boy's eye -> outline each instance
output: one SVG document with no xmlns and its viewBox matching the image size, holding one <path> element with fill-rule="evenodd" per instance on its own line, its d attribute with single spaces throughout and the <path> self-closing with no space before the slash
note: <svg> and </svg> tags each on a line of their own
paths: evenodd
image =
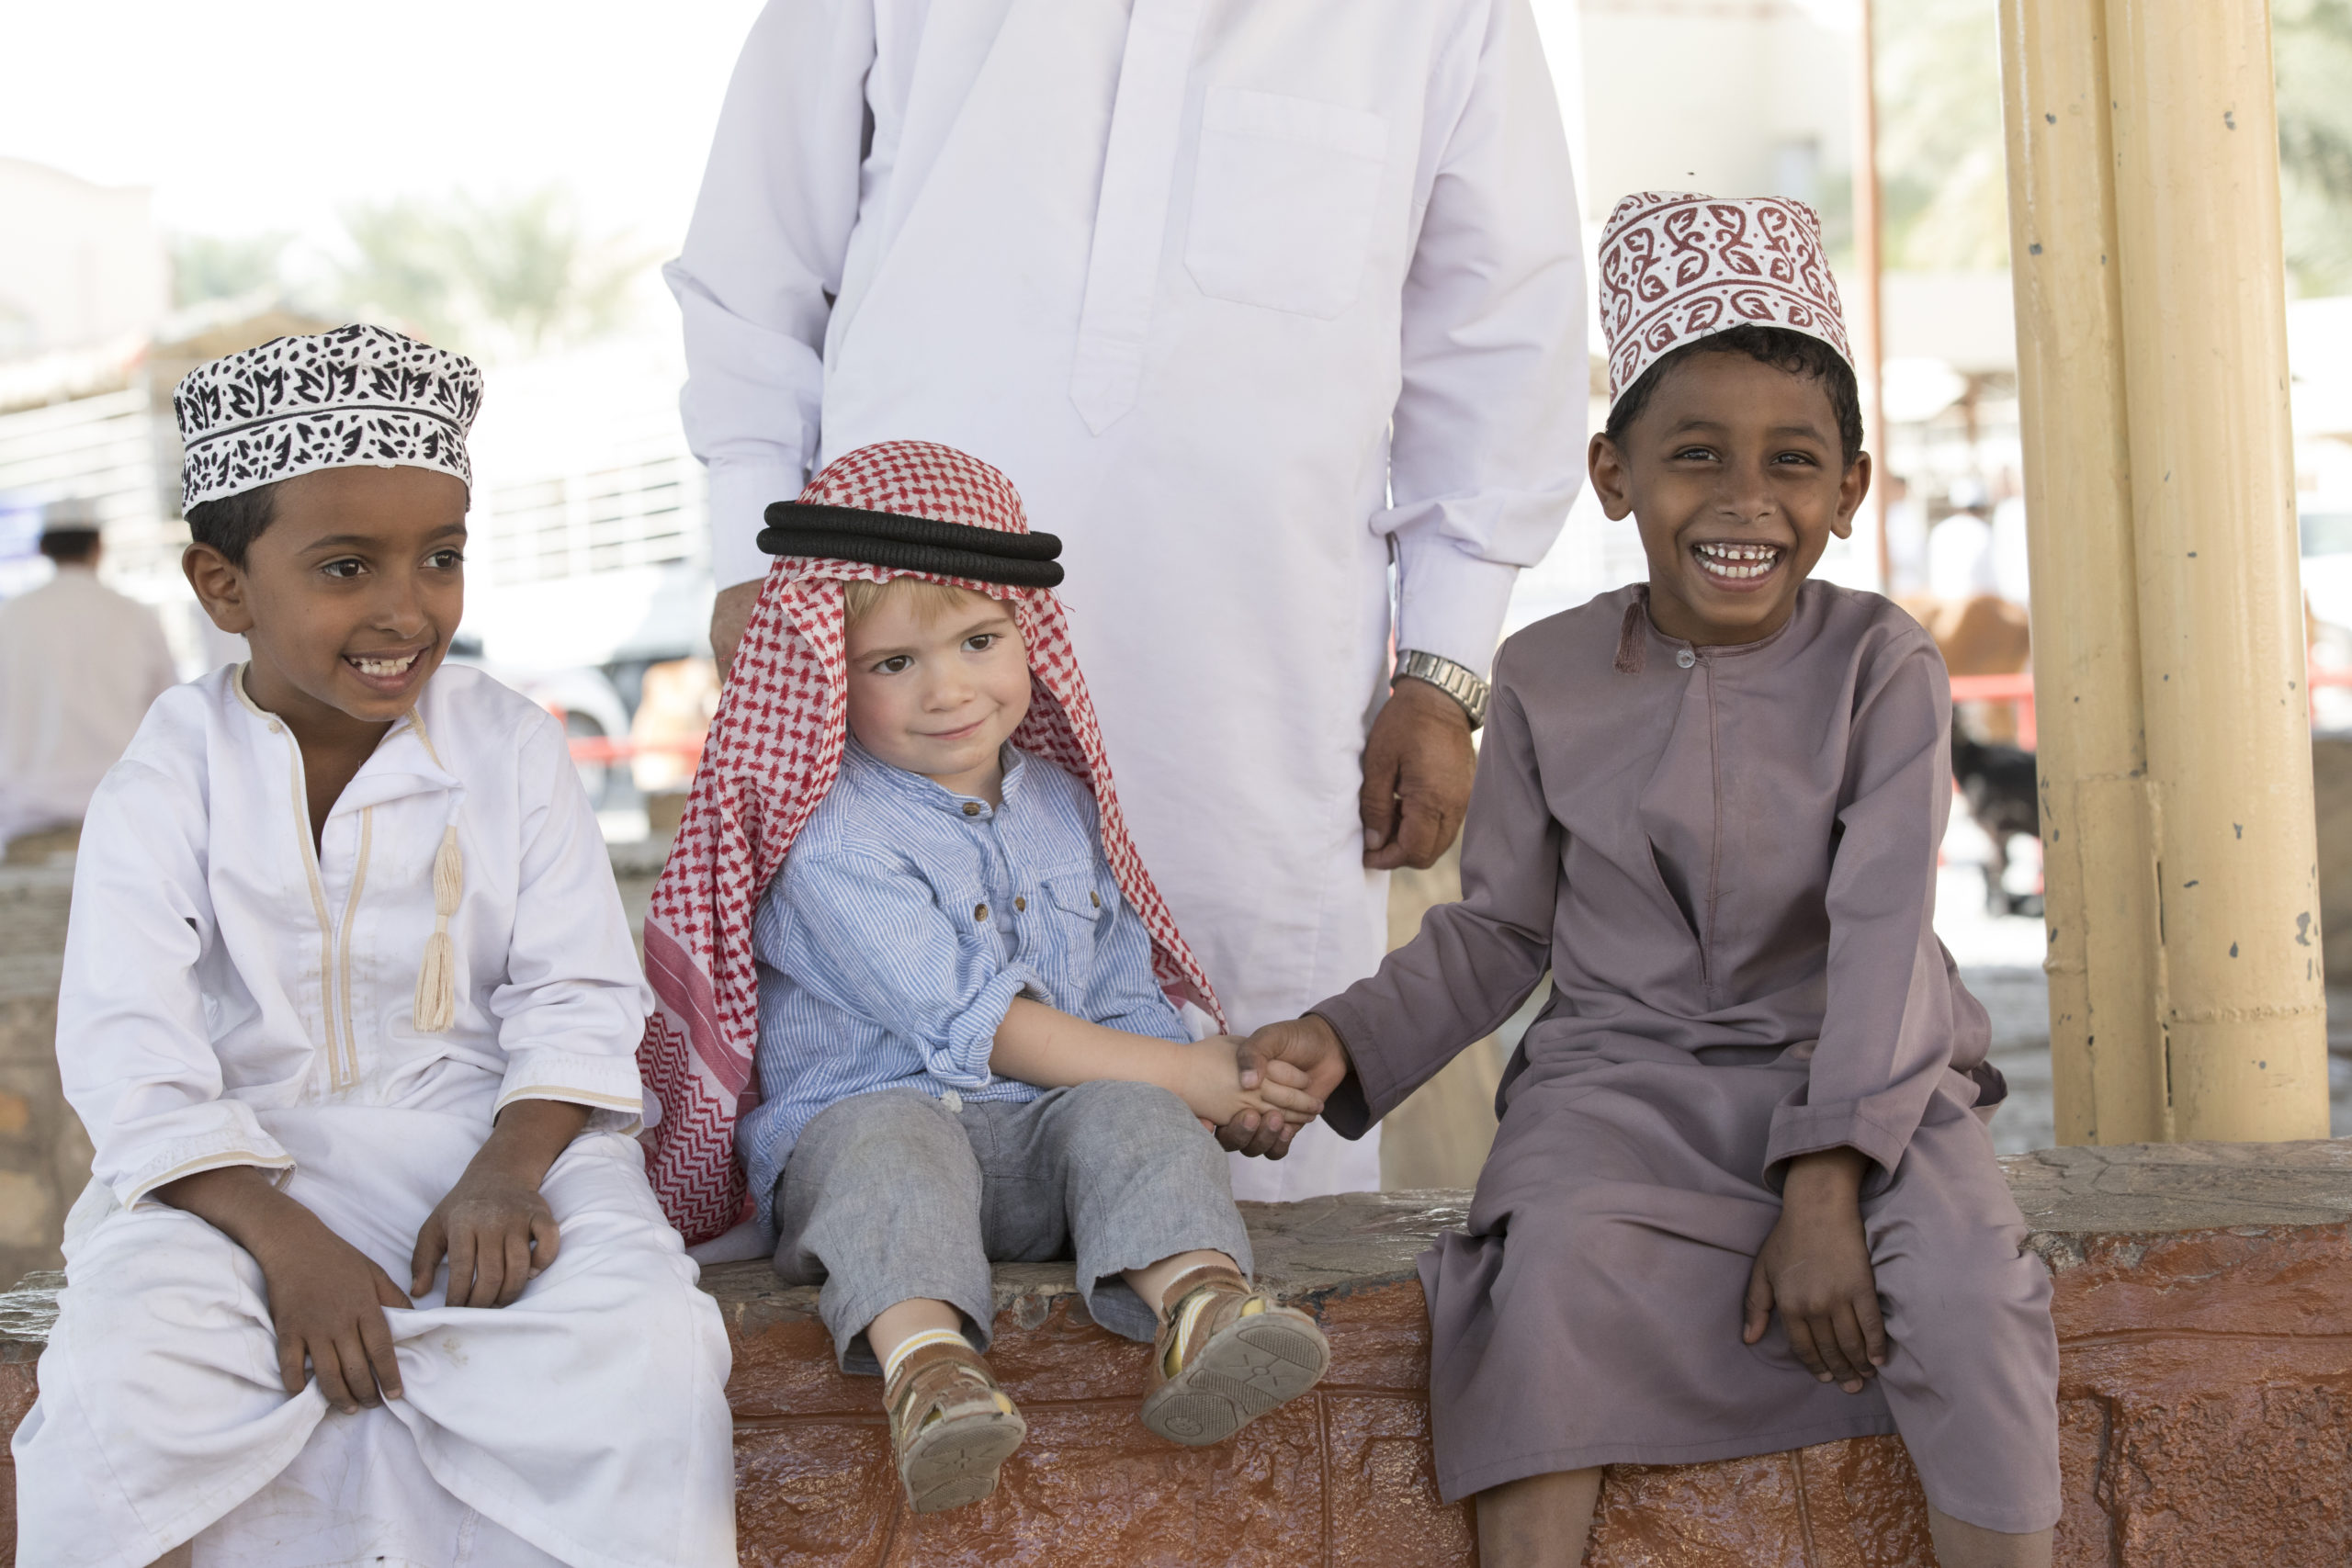
<svg viewBox="0 0 2352 1568">
<path fill-rule="evenodd" d="M 899 673 L 911 667 L 911 657 L 905 655 L 895 655 L 878 661 L 873 668 L 875 672 L 885 674 Z"/>
<path fill-rule="evenodd" d="M 1800 451 L 1792 451 L 1780 454 L 1773 459 L 1775 463 L 1791 463 L 1810 466 L 1815 463 L 1815 459 L 1811 454 Z"/>
<path fill-rule="evenodd" d="M 1714 456 L 1713 450 L 1702 446 L 1687 446 L 1674 452 L 1671 461 L 1702 461 L 1710 459 Z"/>
<path fill-rule="evenodd" d="M 452 570 L 462 566 L 465 558 L 460 550 L 453 547 L 435 552 L 427 558 L 427 564 L 439 570 Z"/>
<path fill-rule="evenodd" d="M 1001 634 L 984 633 L 975 635 L 966 640 L 965 647 L 969 650 L 977 652 L 985 651 L 997 642 Z"/>
<path fill-rule="evenodd" d="M 349 579 L 359 575 L 366 570 L 363 562 L 355 558 L 345 558 L 324 563 L 320 569 L 324 574 L 340 579 Z"/>
</svg>

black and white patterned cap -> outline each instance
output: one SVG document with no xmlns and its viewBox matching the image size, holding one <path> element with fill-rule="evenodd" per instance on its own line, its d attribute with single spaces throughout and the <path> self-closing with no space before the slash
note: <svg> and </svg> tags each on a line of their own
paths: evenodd
<svg viewBox="0 0 2352 1568">
<path fill-rule="evenodd" d="M 181 381 L 173 399 L 185 453 L 183 510 L 298 475 L 332 468 L 413 466 L 435 469 L 472 482 L 465 439 L 484 395 L 481 373 L 471 360 L 379 327 L 356 323 L 319 334 L 284 337 L 199 366 Z"/>
</svg>

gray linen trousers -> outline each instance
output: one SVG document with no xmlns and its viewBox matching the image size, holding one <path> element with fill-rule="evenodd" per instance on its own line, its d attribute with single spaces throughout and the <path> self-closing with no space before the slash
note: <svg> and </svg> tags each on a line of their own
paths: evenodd
<svg viewBox="0 0 2352 1568">
<path fill-rule="evenodd" d="M 1354 1070 L 1325 1113 L 1343 1134 L 1356 1135 L 1510 1014 L 1550 969 L 1553 990 L 1509 1066 L 1498 1098 L 1500 1126 L 1463 1234 L 1450 1235 L 1421 1259 L 1432 1322 L 1431 1403 L 1441 1490 L 1448 1501 L 1525 1476 L 1613 1462 L 1688 1463 L 1899 1430 L 1936 1507 L 1987 1529 L 2037 1531 L 2057 1520 L 2056 1350 L 2046 1278 L 1973 1107 L 1999 1079 L 1984 1063 L 1989 1028 L 1931 929 L 1935 868 L 1951 802 L 1949 687 L 1938 649 L 1917 624 L 1885 599 L 1817 581 L 1803 584 L 1791 623 L 1756 644 L 1698 649 L 1657 632 L 1637 585 L 1528 627 L 1504 645 L 1463 843 L 1464 901 L 1437 908 L 1375 975 L 1316 1008 L 1345 1042 Z M 1779 1181 L 1791 1157 L 1840 1145 L 1870 1158 L 1861 1210 L 1890 1341 L 1888 1365 L 1859 1395 L 1817 1382 L 1793 1357 L 1779 1321 L 1755 1348 L 1740 1342 L 1743 1292 L 1756 1255 L 1780 1215 Z"/>
</svg>

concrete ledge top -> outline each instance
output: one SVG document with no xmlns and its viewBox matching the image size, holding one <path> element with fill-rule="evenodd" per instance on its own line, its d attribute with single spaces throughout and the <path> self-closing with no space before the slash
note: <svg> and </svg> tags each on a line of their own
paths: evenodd
<svg viewBox="0 0 2352 1568">
<path fill-rule="evenodd" d="M 2198 1143 L 2060 1147 L 2002 1159 L 2012 1190 L 2032 1229 L 2036 1249 L 2048 1255 L 2043 1240 L 2100 1234 L 2161 1234 L 2201 1230 L 2337 1224 L 2352 1219 L 2352 1139 L 2263 1144 Z"/>
<path fill-rule="evenodd" d="M 2028 1244 L 2061 1272 L 2080 1263 L 2090 1238 L 2341 1225 L 2352 1221 L 2352 1139 L 2263 1145 L 2188 1144 L 2067 1147 L 2007 1158 L 2002 1162 L 2032 1232 Z M 1347 1194 L 1284 1204 L 1243 1203 L 1262 1280 L 1288 1299 L 1318 1302 L 1415 1278 L 1417 1256 L 1442 1232 L 1464 1225 L 1470 1193 L 1455 1190 Z M 706 1267 L 702 1280 L 738 1334 L 814 1317 L 817 1290 L 782 1284 L 763 1259 Z M 31 1360 L 48 1337 L 63 1276 L 41 1272 L 0 1297 L 0 1361 Z M 1033 1327 L 1077 1287 L 1069 1263 L 999 1265 L 995 1274 L 997 1309 Z"/>
</svg>

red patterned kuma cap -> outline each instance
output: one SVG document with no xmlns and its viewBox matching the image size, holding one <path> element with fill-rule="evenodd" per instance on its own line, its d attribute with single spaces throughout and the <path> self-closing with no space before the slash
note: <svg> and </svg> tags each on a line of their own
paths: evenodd
<svg viewBox="0 0 2352 1568">
<path fill-rule="evenodd" d="M 1829 344 L 1850 367 L 1853 363 L 1836 284 L 1823 253 L 1818 217 L 1807 204 L 1781 197 L 1720 198 L 1689 193 L 1642 192 L 1627 197 L 1615 208 L 1600 242 L 1600 311 L 1608 350 L 1611 405 L 1666 354 L 1741 324 L 1771 327 L 1804 333 Z"/>
</svg>

